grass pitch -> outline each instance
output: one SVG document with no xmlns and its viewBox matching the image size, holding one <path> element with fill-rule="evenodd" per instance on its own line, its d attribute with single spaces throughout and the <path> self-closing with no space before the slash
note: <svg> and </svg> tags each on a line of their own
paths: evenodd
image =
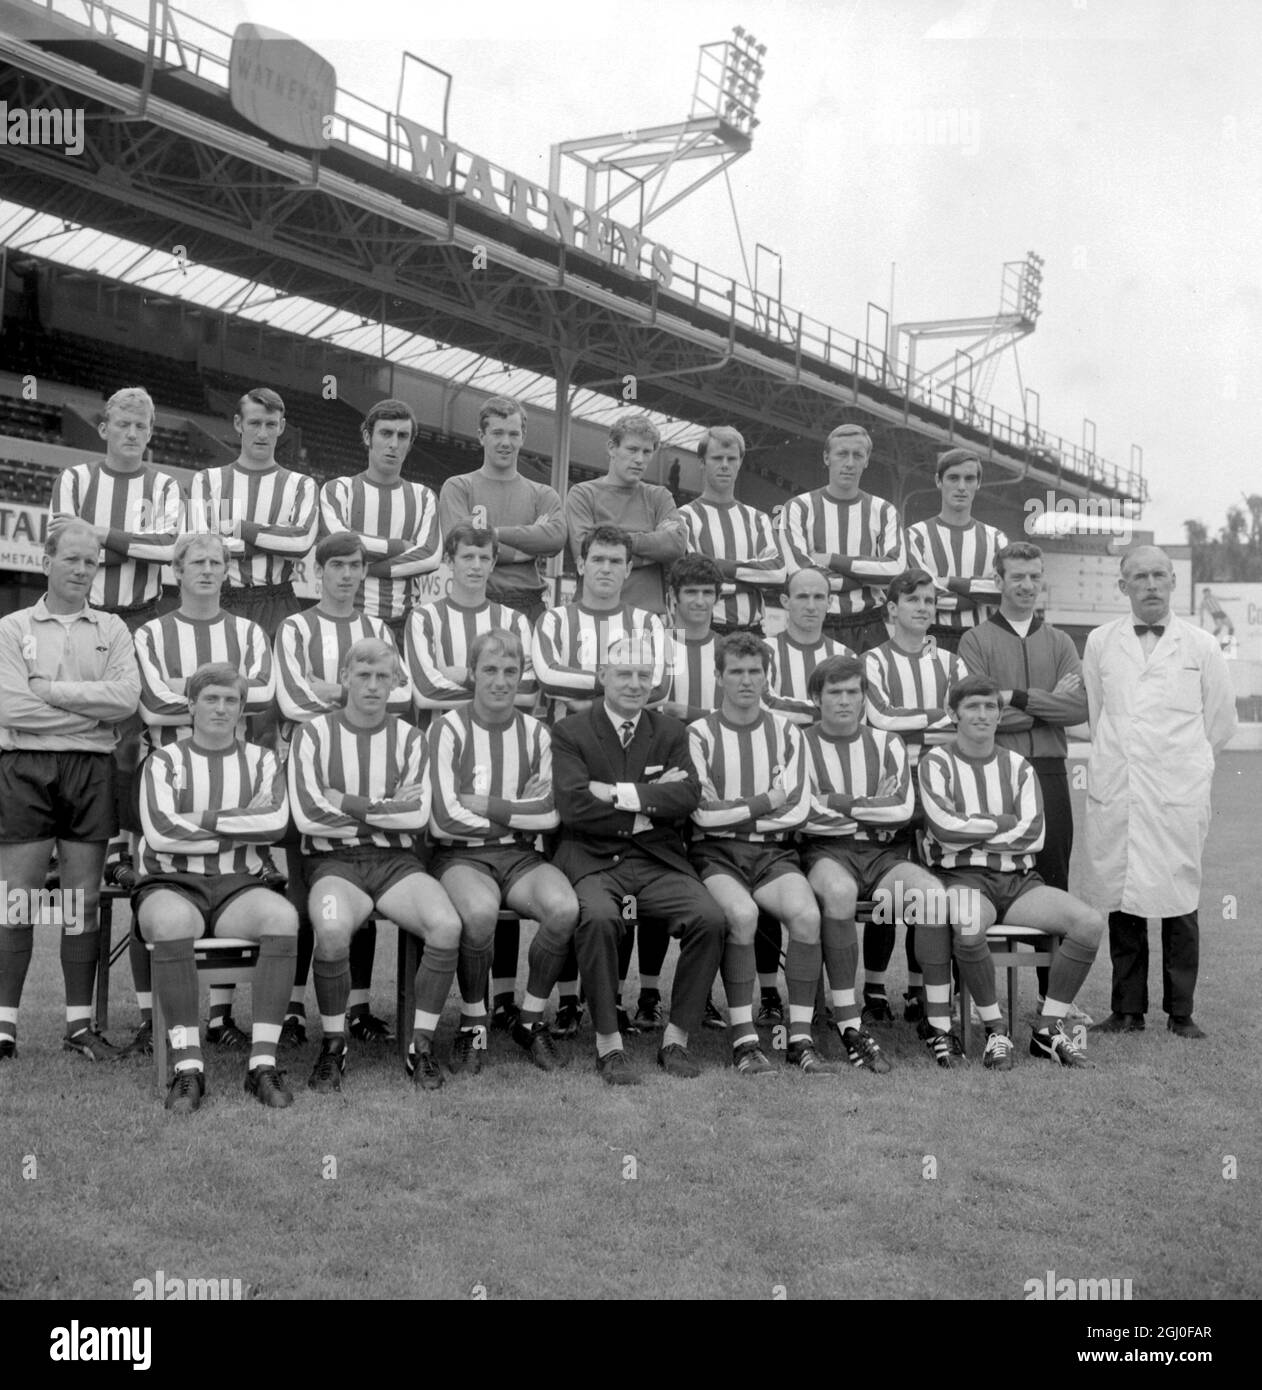
<svg viewBox="0 0 1262 1390">
<path fill-rule="evenodd" d="M 1212 1036 L 1199 1045 L 1168 1036 L 1158 1009 L 1144 1035 L 1103 1038 L 1090 1046 L 1098 1071 L 1066 1074 L 1026 1055 L 1034 975 L 1023 971 L 1015 1072 L 937 1072 L 907 1024 L 883 1031 L 891 1075 L 734 1077 L 719 1034 L 693 1039 L 706 1072 L 698 1082 L 673 1082 L 654 1069 L 655 1037 L 631 1044 L 646 1083 L 636 1090 L 607 1089 L 595 1074 L 589 1022 L 558 1077 L 540 1075 L 512 1043 L 495 1037 L 484 1073 L 424 1096 L 403 1079 L 392 1048 L 354 1050 L 341 1096 L 318 1097 L 305 1088 L 317 1041 L 288 1063 L 297 1101 L 287 1112 L 266 1112 L 241 1090 L 243 1062 L 208 1056 L 210 1094 L 198 1115 L 177 1120 L 161 1109 L 150 1064 L 96 1065 L 60 1051 L 62 987 L 53 932 L 40 932 L 23 1005 L 19 1060 L 0 1071 L 0 1214 L 5 1235 L 0 1294 L 8 1298 L 131 1298 L 138 1279 L 239 1278 L 248 1297 L 733 1298 L 1020 1298 L 1030 1277 L 1131 1278 L 1136 1299 L 1250 1298 L 1262 1293 L 1257 1087 L 1260 888 L 1257 825 L 1262 758 L 1236 753 L 1220 760 L 1202 900 L 1202 962 L 1196 1015 Z M 124 964 L 115 972 L 112 1035 L 121 1042 L 138 1021 Z M 382 932 L 373 1010 L 392 1017 L 393 940 Z M 1110 972 L 1104 949 L 1080 999 L 1097 1018 L 1107 1015 Z M 1151 989 L 1160 1004 L 1159 939 L 1154 929 Z M 438 1047 L 443 1058 L 457 1009 L 451 1004 Z"/>
</svg>

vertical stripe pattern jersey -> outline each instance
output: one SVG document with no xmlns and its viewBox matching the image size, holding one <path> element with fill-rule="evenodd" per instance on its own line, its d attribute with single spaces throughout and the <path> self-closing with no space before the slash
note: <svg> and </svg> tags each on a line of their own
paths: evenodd
<svg viewBox="0 0 1262 1390">
<path fill-rule="evenodd" d="M 781 585 L 785 577 L 785 563 L 769 515 L 738 501 L 724 505 L 698 499 L 680 508 L 678 513 L 687 526 L 689 550 L 716 560 L 735 562 L 738 570 L 727 583 L 735 583 L 736 592 L 721 595 L 714 610 L 714 622 L 743 627 L 762 622 L 764 607 L 763 596 L 756 584 Z"/>
<path fill-rule="evenodd" d="M 542 722 L 517 710 L 508 724 L 494 727 L 479 722 L 469 706 L 446 713 L 432 725 L 429 736 L 432 803 L 430 827 L 436 841 L 466 846 L 511 845 L 521 836 L 531 837 L 560 824 L 551 793 L 551 751 L 549 730 Z M 487 796 L 490 800 L 486 815 L 477 814 L 460 804 L 461 793 Z M 536 776 L 546 785 L 543 795 L 524 799 L 524 787 Z"/>
<path fill-rule="evenodd" d="M 362 536 L 370 565 L 386 558 L 388 541 L 407 541 L 409 549 L 393 558 L 390 578 L 364 577 L 362 610 L 370 616 L 387 620 L 399 618 L 412 608 L 416 593 L 414 577 L 438 569 L 442 557 L 436 496 L 430 488 L 416 481 L 402 480 L 392 486 L 377 484 L 361 474 L 336 478 L 326 483 L 320 491 L 320 529 L 327 534 L 350 531 Z"/>
<path fill-rule="evenodd" d="M 295 822 L 302 835 L 302 852 L 310 854 L 364 846 L 412 850 L 429 818 L 430 800 L 425 739 L 419 730 L 390 714 L 373 730 L 353 726 L 341 710 L 297 726 L 288 763 L 290 799 Z M 335 808 L 325 793 L 331 789 L 353 799 L 363 818 Z M 396 789 L 423 783 L 425 793 L 417 799 L 395 799 Z"/>
<path fill-rule="evenodd" d="M 829 612 L 836 615 L 868 614 L 883 618 L 885 585 L 904 570 L 906 559 L 905 541 L 898 512 L 890 502 L 861 491 L 852 502 L 839 501 L 822 488 L 793 497 L 784 507 L 781 517 L 781 533 L 789 575 L 813 563 L 811 555 L 816 552 L 853 557 L 855 562 L 850 576 L 858 585 L 843 590 L 843 575 L 833 573 Z"/>
<path fill-rule="evenodd" d="M 984 622 L 995 611 L 1000 595 L 999 583 L 993 576 L 995 557 L 1008 543 L 1006 534 L 996 528 L 975 520 L 964 526 L 947 525 L 937 517 L 910 525 L 907 531 L 909 567 L 922 568 L 934 577 L 937 596 L 936 621 L 941 625 L 963 631 Z M 974 604 L 960 604 L 959 596 L 947 590 L 945 582 L 949 578 L 970 579 L 969 596 L 978 601 Z"/>
<path fill-rule="evenodd" d="M 733 725 L 719 710 L 689 725 L 690 754 L 701 784 L 701 801 L 692 818 L 696 827 L 695 838 L 738 839 L 755 843 L 781 841 L 806 822 L 810 811 L 810 784 L 805 761 L 802 734 L 794 725 L 763 709 L 758 720 L 749 725 Z M 785 790 L 786 802 L 778 809 L 771 808 L 769 794 L 777 783 Z"/>
<path fill-rule="evenodd" d="M 863 659 L 868 682 L 866 706 L 868 722 L 875 727 L 898 733 L 907 745 L 913 768 L 917 765 L 922 745 L 947 741 L 953 734 L 955 726 L 946 707 L 949 688 L 968 674 L 965 665 L 956 654 L 940 648 L 913 656 L 888 641 L 864 653 Z"/>
<path fill-rule="evenodd" d="M 685 718 L 690 722 L 719 707 L 721 699 L 715 660 L 718 637 L 714 634 L 697 641 L 687 639 L 681 629 L 667 630 L 666 701 L 686 706 L 690 712 Z"/>
<path fill-rule="evenodd" d="M 388 711 L 406 719 L 411 714 L 413 699 L 412 684 L 404 662 L 399 658 L 392 633 L 382 620 L 368 616 L 357 610 L 351 618 L 336 619 L 322 613 L 317 606 L 287 617 L 278 628 L 275 652 L 277 702 L 285 720 L 304 722 L 330 710 L 330 705 L 315 694 L 310 682 L 313 678 L 337 684 L 344 656 L 356 642 L 373 638 L 383 641 L 396 652 L 398 681 L 387 702 Z"/>
<path fill-rule="evenodd" d="M 275 677 L 270 646 L 263 628 L 243 616 L 222 612 L 213 619 L 190 619 L 176 610 L 139 627 L 134 638 L 141 688 L 140 714 L 147 727 L 147 740 L 150 748 L 165 747 L 186 732 L 192 724 L 188 698 L 170 689 L 169 679 L 188 679 L 207 662 L 229 663 L 246 679 L 247 686 L 242 713 L 248 716 L 266 712 L 275 696 Z"/>
<path fill-rule="evenodd" d="M 532 640 L 530 624 L 522 612 L 489 600 L 477 609 L 464 608 L 445 598 L 416 608 L 405 631 L 406 658 L 417 709 L 450 709 L 472 698 L 471 684 L 457 685 L 441 668 L 445 666 L 468 667 L 468 652 L 476 635 L 497 628 L 515 633 L 522 644 L 523 662 L 516 704 L 533 706 L 538 686 L 532 662 Z"/>
<path fill-rule="evenodd" d="M 185 739 L 152 753 L 144 762 L 141 819 L 143 829 L 142 860 L 146 873 L 188 873 L 212 876 L 260 872 L 264 865 L 256 846 L 277 841 L 285 830 L 289 814 L 284 771 L 272 751 L 238 740 L 225 750 L 204 750 Z M 263 790 L 271 791 L 270 804 L 251 810 L 248 804 Z M 213 828 L 205 828 L 200 821 L 206 812 L 214 812 Z"/>
<path fill-rule="evenodd" d="M 190 514 L 198 530 L 218 528 L 229 544 L 227 584 L 234 588 L 278 585 L 293 580 L 295 562 L 303 558 L 314 545 L 318 521 L 317 494 L 314 478 L 277 465 L 261 470 L 245 469 L 234 463 L 194 473 L 190 489 Z M 248 553 L 244 554 L 238 526 L 243 521 L 262 527 Z"/>
<path fill-rule="evenodd" d="M 767 641 L 771 651 L 771 662 L 768 674 L 766 703 L 774 711 L 792 722 L 803 726 L 812 724 L 818 720 L 818 708 L 808 695 L 809 677 L 820 663 L 833 656 L 853 658 L 856 654 L 841 642 L 823 635 L 813 646 L 806 646 L 793 639 L 786 628 Z"/>
<path fill-rule="evenodd" d="M 658 703 L 666 690 L 666 635 L 660 619 L 646 610 L 629 605 L 610 612 L 593 612 L 578 603 L 547 610 L 536 625 L 533 644 L 534 671 L 541 691 L 551 699 L 591 700 L 596 694 L 596 667 L 604 663 L 609 648 L 623 637 L 651 645 L 653 664 L 652 689 L 648 703 Z"/>
<path fill-rule="evenodd" d="M 89 596 L 89 605 L 110 611 L 151 601 L 161 593 L 161 566 L 171 562 L 183 515 L 183 503 L 177 480 L 147 464 L 134 474 L 124 474 L 98 463 L 73 465 L 61 471 L 53 487 L 49 521 L 75 517 L 119 533 L 126 543 L 127 557 L 119 566 L 101 566 L 94 577 Z"/>
<path fill-rule="evenodd" d="M 812 792 L 812 811 L 802 834 L 831 838 L 848 837 L 860 843 L 886 844 L 910 823 L 914 809 L 914 792 L 906 750 L 898 736 L 861 725 L 852 737 L 829 736 L 818 723 L 803 732 Z M 879 783 L 891 777 L 897 782 L 893 792 L 877 797 Z"/>
<path fill-rule="evenodd" d="M 928 867 L 954 868 L 973 867 L 1012 872 L 1031 870 L 1044 838 L 1043 805 L 1037 778 L 1032 765 L 1013 751 L 997 747 L 987 760 L 966 757 L 951 746 L 927 749 L 920 763 L 918 774 L 925 819 L 924 856 Z M 994 818 L 1005 817 L 1001 827 Z"/>
</svg>

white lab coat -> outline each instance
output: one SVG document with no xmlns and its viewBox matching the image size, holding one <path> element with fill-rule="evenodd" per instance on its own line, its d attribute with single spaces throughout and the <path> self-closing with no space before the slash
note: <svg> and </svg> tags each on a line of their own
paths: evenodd
<svg viewBox="0 0 1262 1390">
<path fill-rule="evenodd" d="M 1101 911 L 1119 910 L 1143 917 L 1167 917 L 1195 911 L 1200 895 L 1202 850 L 1208 831 L 1214 758 L 1236 730 L 1233 682 L 1213 636 L 1173 615 L 1147 660 L 1130 615 L 1092 630 L 1086 644 L 1083 667 L 1092 738 L 1088 775 L 1083 897 Z"/>
</svg>

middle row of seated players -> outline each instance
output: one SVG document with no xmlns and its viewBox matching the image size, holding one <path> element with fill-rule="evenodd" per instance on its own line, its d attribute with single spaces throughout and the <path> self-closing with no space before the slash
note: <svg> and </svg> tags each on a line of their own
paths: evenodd
<svg viewBox="0 0 1262 1390">
<path fill-rule="evenodd" d="M 687 1049 L 721 958 L 734 1062 L 741 1074 L 771 1071 L 752 1026 L 753 934 L 758 904 L 789 926 L 790 1063 L 810 1075 L 834 1070 L 814 1049 L 810 1018 L 823 962 L 850 1062 L 880 1072 L 889 1066 L 857 1015 L 855 901 L 867 894 L 938 903 L 923 914 L 922 945 L 929 1018 L 923 1034 L 939 1066 L 955 1066 L 960 1053 L 948 1025 L 951 944 L 987 1027 L 986 1067 L 1011 1068 L 1013 1049 L 1001 1017 L 984 929 L 999 916 L 1064 937 L 1029 1051 L 1072 1067 L 1086 1064 L 1062 1023 L 1093 959 L 1102 926 L 1098 916 L 1030 870 L 1044 831 L 1037 780 L 1024 758 L 994 745 L 1000 693 L 985 677 L 965 677 L 946 696 L 958 731 L 921 761 L 925 858 L 937 876 L 910 862 L 914 801 L 905 748 L 897 737 L 861 725 L 867 677 L 857 659 L 831 657 L 814 671 L 809 688 L 821 719 L 805 733 L 761 706 L 770 652 L 748 633 L 725 638 L 716 652 L 721 707 L 690 726 L 647 708 L 657 656 L 643 635 L 618 638 L 599 665 L 602 697 L 552 729 L 514 706 L 525 655 L 514 633 L 495 628 L 472 643 L 472 701 L 437 720 L 427 736 L 386 710 L 398 674 L 395 650 L 378 637 L 355 642 L 340 671 L 346 704 L 299 727 L 288 758 L 288 804 L 273 754 L 234 737 L 246 682 L 226 663 L 200 667 L 187 686 L 194 732 L 147 759 L 142 806 L 145 878 L 137 891 L 140 932 L 155 943 L 154 984 L 171 1025 L 176 1067 L 167 1106 L 195 1110 L 203 1094 L 192 941 L 203 929 L 263 939 L 250 1087 L 265 1104 L 288 1105 L 293 1097 L 273 1069 L 281 1003 L 292 976 L 294 913 L 277 899 L 262 913 L 244 909 L 260 897 L 252 842 L 279 838 L 289 806 L 302 833 L 324 1042 L 309 1084 L 318 1091 L 339 1090 L 347 1049 L 350 938 L 377 910 L 424 940 L 408 1071 L 428 1090 L 443 1085 L 431 1044 L 452 979 L 458 974 L 464 1014 L 452 1055 L 454 1071 L 478 1063 L 492 927 L 501 903 L 539 922 L 517 1040 L 544 1071 L 558 1063 L 541 1015 L 573 935 L 596 1025 L 597 1067 L 608 1084 L 636 1084 L 616 1022 L 618 947 L 630 917 L 655 919 L 680 939 L 680 955 L 659 1065 L 674 1077 L 699 1074 Z M 534 837 L 560 823 L 560 840 L 548 864 Z M 419 838 L 428 823 L 437 847 L 428 863 Z M 802 860 L 790 840 L 803 835 Z"/>
</svg>

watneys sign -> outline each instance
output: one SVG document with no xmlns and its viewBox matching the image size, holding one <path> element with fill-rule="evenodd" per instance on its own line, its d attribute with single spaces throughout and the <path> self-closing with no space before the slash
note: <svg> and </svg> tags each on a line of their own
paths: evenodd
<svg viewBox="0 0 1262 1390">
<path fill-rule="evenodd" d="M 260 129 L 292 145 L 311 150 L 328 148 L 326 116 L 334 110 L 336 91 L 336 69 L 313 50 L 292 37 L 259 25 L 244 22 L 235 31 L 231 47 L 229 97 L 235 111 Z"/>
</svg>

